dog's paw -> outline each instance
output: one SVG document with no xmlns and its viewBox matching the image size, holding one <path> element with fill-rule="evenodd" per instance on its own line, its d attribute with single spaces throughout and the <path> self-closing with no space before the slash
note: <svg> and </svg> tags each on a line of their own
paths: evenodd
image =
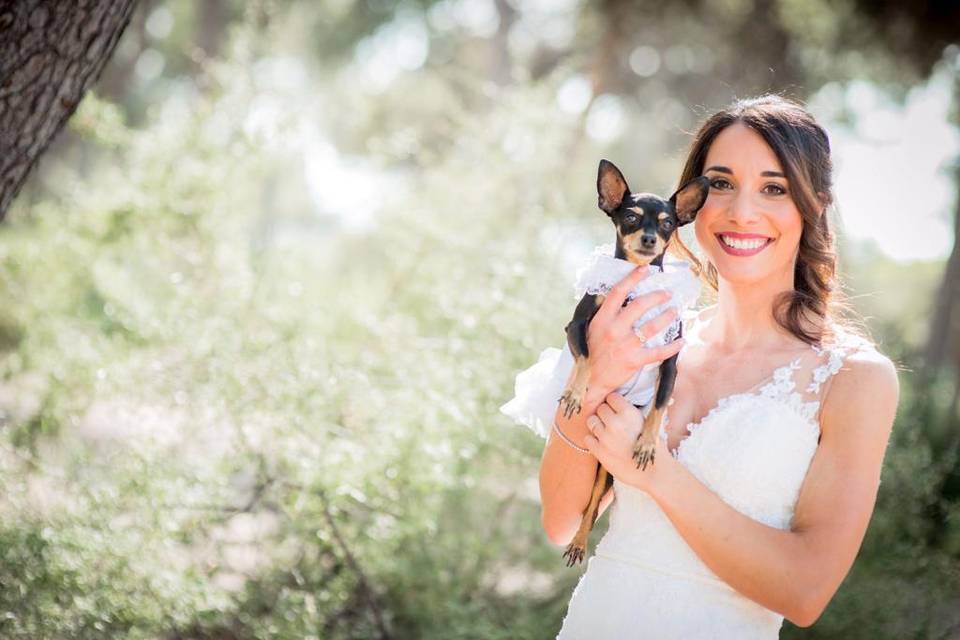
<svg viewBox="0 0 960 640">
<path fill-rule="evenodd" d="M 652 465 L 654 463 L 655 453 L 655 444 L 648 444 L 638 440 L 633 452 L 633 458 L 637 463 L 638 468 L 645 470 L 648 464 Z"/>
<path fill-rule="evenodd" d="M 578 563 L 582 562 L 585 552 L 585 547 L 581 545 L 576 541 L 570 543 L 563 555 L 563 557 L 567 559 L 567 566 L 571 567 Z"/>
<path fill-rule="evenodd" d="M 580 413 L 581 409 L 581 395 L 572 389 L 568 389 L 561 397 L 559 401 L 562 406 L 563 404 L 563 413 L 566 418 L 570 418 L 576 413 Z"/>
</svg>

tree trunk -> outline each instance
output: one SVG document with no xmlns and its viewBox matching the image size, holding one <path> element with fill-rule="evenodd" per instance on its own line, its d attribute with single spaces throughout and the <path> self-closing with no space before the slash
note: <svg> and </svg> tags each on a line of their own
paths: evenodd
<svg viewBox="0 0 960 640">
<path fill-rule="evenodd" d="M 99 75 L 129 21 L 136 0 L 0 0 L 0 221 L 21 188 L 30 171 L 56 134 L 73 112 L 86 91 Z"/>
<path fill-rule="evenodd" d="M 489 77 L 497 84 L 501 86 L 509 85 L 512 81 L 511 73 L 513 65 L 513 61 L 509 44 L 509 32 L 518 19 L 519 12 L 506 0 L 494 0 L 499 16 L 499 25 L 497 31 L 490 41 L 491 60 Z"/>
<path fill-rule="evenodd" d="M 215 58 L 220 53 L 230 18 L 230 9 L 224 0 L 203 0 L 197 8 L 199 25 L 199 31 L 196 44 L 203 50 L 205 58 Z"/>
<path fill-rule="evenodd" d="M 608 92 L 614 93 L 620 91 L 624 86 L 626 47 L 629 43 L 629 35 L 631 12 L 631 6 L 627 0 L 603 0 L 600 9 L 603 20 L 603 33 L 598 39 L 590 70 L 593 98 Z"/>
<path fill-rule="evenodd" d="M 926 364 L 932 369 L 937 369 L 943 366 L 945 362 L 952 362 L 960 373 L 960 359 L 955 338 L 958 332 L 956 326 L 960 320 L 957 307 L 960 302 L 960 159 L 954 172 L 957 190 L 954 214 L 954 228 L 955 240 L 944 270 L 940 286 L 934 300 L 934 306 L 925 353 Z M 952 99 L 954 109 L 960 108 L 960 73 L 954 79 Z M 960 115 L 954 123 L 960 126 Z"/>
<path fill-rule="evenodd" d="M 934 310 L 926 347 L 925 359 L 927 366 L 937 370 L 954 355 L 954 347 L 952 338 L 955 334 L 954 326 L 957 322 L 957 304 L 960 297 L 960 239 L 960 193 L 958 193 L 958 201 L 955 210 L 955 218 L 954 222 L 955 236 L 954 244 L 946 264 L 939 289 L 934 301 Z M 960 188 L 960 171 L 957 171 L 957 184 Z"/>
</svg>

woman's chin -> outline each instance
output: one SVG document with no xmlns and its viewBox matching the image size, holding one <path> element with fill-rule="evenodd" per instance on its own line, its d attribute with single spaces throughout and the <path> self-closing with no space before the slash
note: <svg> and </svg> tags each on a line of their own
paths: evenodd
<svg viewBox="0 0 960 640">
<path fill-rule="evenodd" d="M 761 264 L 749 265 L 744 264 L 736 265 L 728 264 L 722 261 L 718 261 L 713 263 L 720 278 L 728 283 L 738 285 L 748 285 L 768 282 L 775 277 L 775 270 L 771 269 L 769 265 L 759 265 Z"/>
<path fill-rule="evenodd" d="M 753 274 L 725 274 L 722 272 L 718 272 L 720 277 L 725 283 L 739 287 L 748 286 L 754 286 L 758 285 L 766 279 L 762 274 L 757 275 Z"/>
</svg>

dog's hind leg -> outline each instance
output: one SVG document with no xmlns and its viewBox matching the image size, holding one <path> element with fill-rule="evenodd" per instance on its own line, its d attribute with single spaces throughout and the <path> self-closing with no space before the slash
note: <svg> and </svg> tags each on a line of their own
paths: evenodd
<svg viewBox="0 0 960 640">
<path fill-rule="evenodd" d="M 613 483 L 613 478 L 602 465 L 598 465 L 597 475 L 591 493 L 591 498 L 583 514 L 580 526 L 573 539 L 562 556 L 567 559 L 567 567 L 582 561 L 585 553 L 589 536 L 597 517 L 601 499 Z"/>
</svg>

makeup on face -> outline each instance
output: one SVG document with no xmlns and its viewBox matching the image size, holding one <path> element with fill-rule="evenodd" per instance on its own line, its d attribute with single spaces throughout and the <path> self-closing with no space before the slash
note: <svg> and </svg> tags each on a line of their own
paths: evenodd
<svg viewBox="0 0 960 640">
<path fill-rule="evenodd" d="M 755 264 L 770 264 L 770 259 L 777 261 L 783 250 L 776 249 L 784 242 L 791 244 L 798 243 L 802 224 L 800 213 L 791 198 L 785 176 L 773 151 L 757 133 L 742 125 L 735 124 L 722 131 L 714 141 L 709 152 L 703 173 L 710 179 L 710 193 L 696 220 L 697 237 L 704 249 L 715 255 L 715 261 L 722 276 L 724 268 L 752 265 L 756 256 L 770 256 Z M 750 279 L 761 274 L 751 274 Z"/>
</svg>

